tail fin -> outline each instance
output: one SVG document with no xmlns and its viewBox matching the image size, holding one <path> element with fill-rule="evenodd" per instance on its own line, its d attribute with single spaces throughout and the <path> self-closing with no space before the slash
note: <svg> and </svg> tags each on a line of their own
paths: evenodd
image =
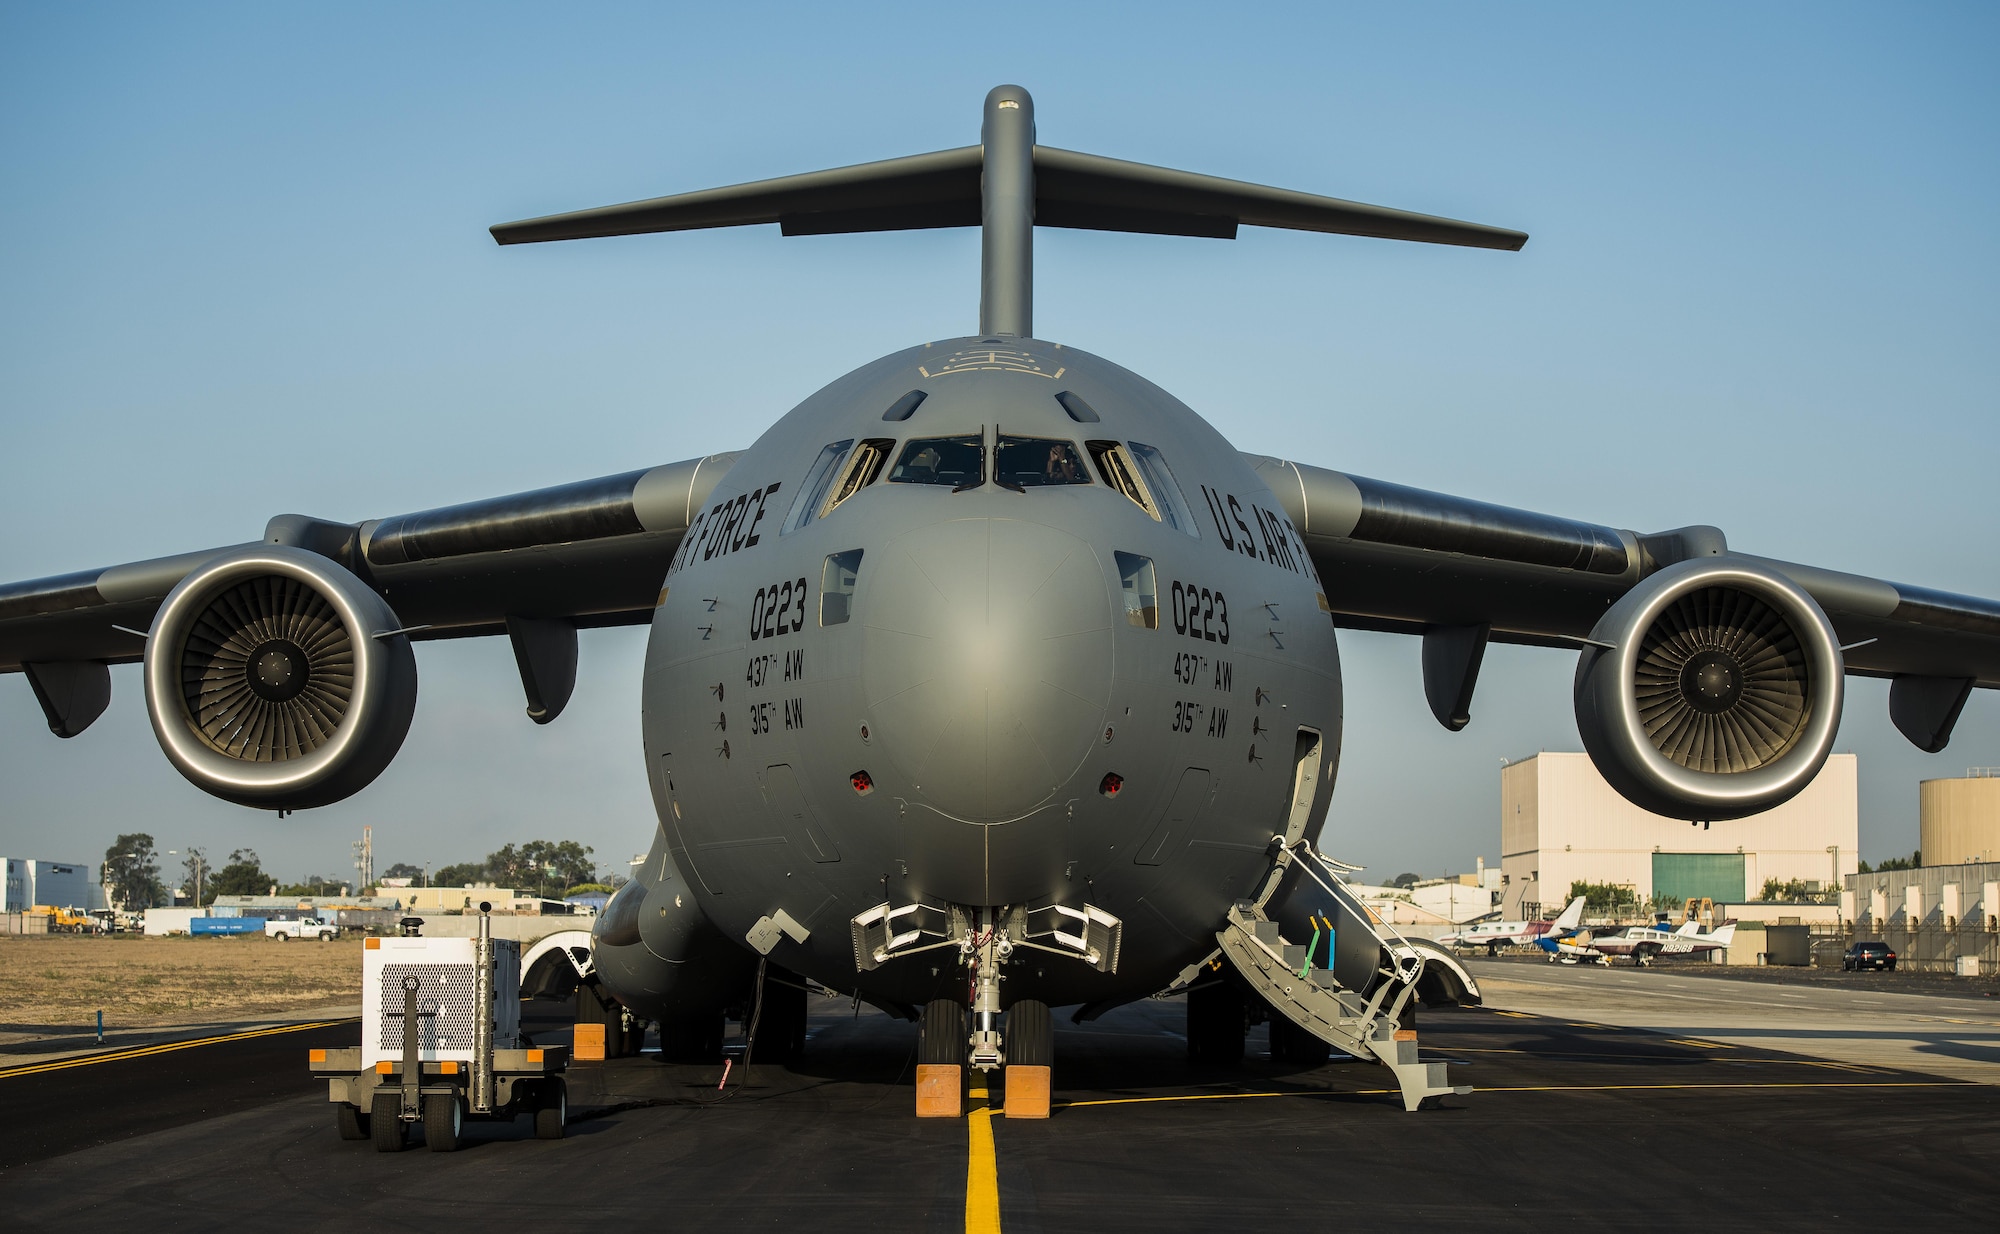
<svg viewBox="0 0 2000 1234">
<path fill-rule="evenodd" d="M 1675 931 L 1678 935 L 1691 936 L 1700 933 L 1700 924 L 1697 919 L 1689 918 L 1684 924 Z"/>
<path fill-rule="evenodd" d="M 1573 899 L 1554 923 L 1554 928 L 1561 930 L 1573 930 L 1579 926 L 1586 903 L 1586 897 L 1580 896 Z"/>
<path fill-rule="evenodd" d="M 1710 937 L 1716 942 L 1726 946 L 1732 941 L 1736 927 L 1736 923 L 1732 921 L 1716 929 Z"/>
</svg>

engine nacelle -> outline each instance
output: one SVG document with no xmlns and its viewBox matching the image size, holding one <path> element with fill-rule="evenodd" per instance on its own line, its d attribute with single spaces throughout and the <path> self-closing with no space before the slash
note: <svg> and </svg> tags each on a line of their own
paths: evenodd
<svg viewBox="0 0 2000 1234">
<path fill-rule="evenodd" d="M 344 799 L 372 782 L 397 754 L 412 721 L 417 689 L 415 660 L 407 635 L 377 636 L 400 628 L 386 601 L 348 570 L 324 556 L 282 545 L 256 545 L 213 558 L 185 577 L 166 597 L 155 619 L 144 658 L 146 707 L 166 756 L 189 781 L 212 795 L 247 806 L 290 810 L 325 805 Z"/>
<path fill-rule="evenodd" d="M 1844 666 L 1836 635 L 1816 601 L 1799 586 L 1766 566 L 1725 555 L 1693 559 L 1662 569 L 1626 594 L 1598 622 L 1579 660 L 1574 689 L 1577 722 L 1585 746 L 1602 775 L 1629 801 L 1657 814 L 1699 821 L 1736 819 L 1777 806 L 1800 792 L 1821 769 L 1831 749 L 1843 706 Z"/>
</svg>

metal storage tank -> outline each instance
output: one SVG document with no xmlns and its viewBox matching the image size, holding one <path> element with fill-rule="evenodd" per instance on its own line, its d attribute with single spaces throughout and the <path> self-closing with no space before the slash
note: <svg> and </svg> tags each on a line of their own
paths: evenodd
<svg viewBox="0 0 2000 1234">
<path fill-rule="evenodd" d="M 1920 847 L 1925 866 L 1959 865 L 1969 862 L 2000 861 L 2000 768 L 1970 768 L 1965 778 L 1928 780 L 1920 782 Z"/>
</svg>

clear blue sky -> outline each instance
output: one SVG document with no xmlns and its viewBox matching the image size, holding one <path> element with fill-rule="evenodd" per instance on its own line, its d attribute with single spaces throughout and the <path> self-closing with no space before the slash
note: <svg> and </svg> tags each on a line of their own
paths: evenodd
<svg viewBox="0 0 2000 1234">
<path fill-rule="evenodd" d="M 1038 333 L 1115 359 L 1172 389 L 1246 449 L 1644 531 L 1712 521 L 1741 549 L 1977 594 L 2000 595 L 2000 518 L 1995 505 L 2000 10 L 1988 5 L 765 5 L 9 5 L 0 16 L 0 577 L 13 580 L 253 538 L 280 511 L 356 520 L 737 448 L 813 389 L 874 355 L 976 328 L 977 236 L 971 230 L 786 240 L 766 228 L 499 250 L 483 229 L 497 221 L 975 142 L 984 91 L 1006 80 L 1033 90 L 1044 143 L 1521 228 L 1534 237 L 1518 256 L 1256 230 L 1233 242 L 1050 231 L 1038 238 Z M 207 799 L 172 771 L 152 742 L 135 667 L 115 670 L 113 711 L 75 741 L 49 737 L 23 679 L 0 677 L 0 851 L 96 861 L 117 831 L 150 830 L 163 848 L 252 846 L 284 877 L 342 873 L 362 824 L 374 824 L 379 864 L 473 859 L 509 840 L 577 837 L 618 867 L 652 834 L 636 726 L 643 631 L 586 632 L 576 701 L 553 727 L 530 725 L 504 641 L 423 645 L 417 723 L 396 765 L 359 799 L 281 820 Z M 1375 872 L 1460 870 L 1497 855 L 1499 760 L 1579 744 L 1569 710 L 1570 654 L 1502 648 L 1491 653 L 1467 732 L 1447 735 L 1427 716 L 1413 641 L 1345 634 L 1349 725 L 1329 847 Z M 1885 686 L 1856 680 L 1839 747 L 1861 754 L 1863 852 L 1877 858 L 1916 846 L 1916 780 L 2000 761 L 2000 698 L 1977 695 L 1945 755 L 1918 755 L 1887 724 Z"/>
</svg>

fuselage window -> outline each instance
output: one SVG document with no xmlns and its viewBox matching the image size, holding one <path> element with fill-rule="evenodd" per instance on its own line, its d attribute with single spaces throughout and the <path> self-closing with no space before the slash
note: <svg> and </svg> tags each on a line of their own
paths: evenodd
<svg viewBox="0 0 2000 1234">
<path fill-rule="evenodd" d="M 824 562 L 821 588 L 820 623 L 821 627 L 847 623 L 850 619 L 852 599 L 858 580 L 858 571 L 863 555 L 863 550 L 856 549 L 828 555 Z"/>
<path fill-rule="evenodd" d="M 853 444 L 853 438 L 826 445 L 806 475 L 805 481 L 792 505 L 780 534 L 788 534 L 816 518 L 837 475 L 839 464 Z"/>
<path fill-rule="evenodd" d="M 1154 562 L 1148 557 L 1114 550 L 1114 555 L 1120 574 L 1125 613 L 1129 624 L 1143 628 L 1158 629 L 1157 589 Z"/>
<path fill-rule="evenodd" d="M 1106 485 L 1125 495 L 1156 521 L 1161 521 L 1161 516 L 1143 482 L 1139 479 L 1136 465 L 1122 444 L 1115 441 L 1093 440 L 1086 443 L 1101 477 Z"/>
<path fill-rule="evenodd" d="M 1021 489 L 1042 486 L 1090 484 L 1073 443 L 1065 440 L 1001 435 L 997 437 L 994 476 L 995 483 L 1005 487 Z"/>
<path fill-rule="evenodd" d="M 1128 442 L 1130 452 L 1147 487 L 1151 492 L 1160 520 L 1191 537 L 1199 539 L 1200 534 L 1190 508 L 1181 489 L 1160 452 L 1154 447 L 1137 442 Z"/>
<path fill-rule="evenodd" d="M 851 456 L 817 517 L 825 517 L 856 492 L 876 480 L 894 444 L 894 439 L 864 439 Z"/>
<path fill-rule="evenodd" d="M 985 447 L 983 434 L 965 436 L 912 439 L 904 445 L 902 452 L 887 480 L 891 483 L 939 485 L 960 489 L 977 487 L 984 482 Z"/>
</svg>

